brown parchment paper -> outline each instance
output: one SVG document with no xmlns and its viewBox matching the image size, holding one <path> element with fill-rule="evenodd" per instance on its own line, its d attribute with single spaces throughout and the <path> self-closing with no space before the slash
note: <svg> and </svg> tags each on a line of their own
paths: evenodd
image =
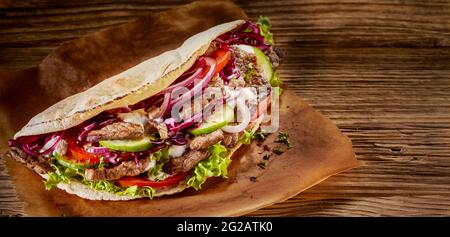
<svg viewBox="0 0 450 237">
<path fill-rule="evenodd" d="M 182 193 L 166 197 L 120 202 L 85 200 L 59 190 L 45 191 L 41 178 L 25 167 L 8 159 L 3 158 L 14 181 L 19 198 L 24 202 L 26 214 L 32 216 L 58 216 L 62 214 L 72 216 L 234 216 L 241 215 L 289 198 L 316 184 L 330 176 L 359 165 L 355 157 L 350 140 L 340 132 L 334 124 L 287 89 L 281 98 L 280 131 L 288 132 L 293 148 L 278 156 L 273 153 L 264 170 L 257 166 L 266 152 L 263 148 L 265 144 L 272 148 L 282 145 L 273 142 L 275 135 L 271 135 L 263 144 L 254 144 L 243 147 L 234 154 L 229 170 L 229 180 L 216 178 L 210 179 L 201 191 L 188 190 Z M 198 2 L 160 13 L 152 13 L 135 21 L 115 27 L 109 28 L 88 36 L 65 43 L 52 52 L 38 67 L 16 72 L 0 70 L 1 141 L 4 152 L 7 140 L 34 115 L 61 99 L 84 90 L 106 78 L 132 66 L 146 59 L 178 46 L 190 36 L 218 24 L 234 20 L 247 18 L 243 11 L 234 4 L 227 2 Z"/>
</svg>

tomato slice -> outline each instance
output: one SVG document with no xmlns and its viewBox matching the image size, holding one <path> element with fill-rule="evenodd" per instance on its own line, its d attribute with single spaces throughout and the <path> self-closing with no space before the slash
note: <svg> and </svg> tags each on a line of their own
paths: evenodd
<svg viewBox="0 0 450 237">
<path fill-rule="evenodd" d="M 146 178 L 139 177 L 135 177 L 127 176 L 119 179 L 117 182 L 120 186 L 124 187 L 128 187 L 136 185 L 140 187 L 151 187 L 155 188 L 169 186 L 176 184 L 183 180 L 188 176 L 188 172 L 183 173 L 183 172 L 174 175 L 163 180 L 157 181 L 152 181 Z"/>
<path fill-rule="evenodd" d="M 67 160 L 72 161 L 76 163 L 83 164 L 89 163 L 91 165 L 95 165 L 100 163 L 100 159 L 99 155 L 97 155 L 90 153 L 86 151 L 82 148 L 77 145 L 74 139 L 73 139 L 68 138 L 67 141 L 68 145 L 68 149 Z"/>
<path fill-rule="evenodd" d="M 229 61 L 231 57 L 231 51 L 228 49 L 220 48 L 213 52 L 212 56 L 211 57 L 215 59 L 217 65 L 216 66 L 215 73 L 217 73 L 221 71 L 227 64 Z"/>
</svg>

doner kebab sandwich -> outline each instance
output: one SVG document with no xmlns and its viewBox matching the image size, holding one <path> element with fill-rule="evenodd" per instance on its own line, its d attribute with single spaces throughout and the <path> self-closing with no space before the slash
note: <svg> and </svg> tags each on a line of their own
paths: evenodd
<svg viewBox="0 0 450 237">
<path fill-rule="evenodd" d="M 201 189 L 203 183 L 210 177 L 227 177 L 227 170 L 233 153 L 243 144 L 249 144 L 255 133 L 259 131 L 272 101 L 281 93 L 280 82 L 275 71 L 279 64 L 282 51 L 274 47 L 268 19 L 261 16 L 257 23 L 241 20 L 221 24 L 188 38 L 180 47 L 144 61 L 118 74 L 104 80 L 91 88 L 62 100 L 32 118 L 9 142 L 8 156 L 32 169 L 43 178 L 46 189 L 58 188 L 86 199 L 97 200 L 128 200 L 146 197 L 150 198 L 177 193 L 189 188 Z"/>
</svg>

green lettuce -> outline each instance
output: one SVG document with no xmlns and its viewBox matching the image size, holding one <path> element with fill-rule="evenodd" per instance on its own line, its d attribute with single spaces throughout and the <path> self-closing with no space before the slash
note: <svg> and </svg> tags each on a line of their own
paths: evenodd
<svg viewBox="0 0 450 237">
<path fill-rule="evenodd" d="M 151 160 L 155 160 L 156 162 L 155 166 L 151 169 L 148 172 L 148 176 L 150 180 L 156 181 L 161 180 L 167 177 L 167 174 L 163 171 L 163 167 L 168 160 L 170 159 L 168 151 L 168 148 L 165 148 L 153 153 L 150 157 Z"/>
<path fill-rule="evenodd" d="M 264 41 L 268 44 L 272 45 L 274 44 L 273 35 L 270 31 L 271 25 L 271 23 L 268 17 L 263 16 L 259 16 L 258 20 L 256 24 L 257 24 L 261 32 L 261 34 L 264 38 Z"/>
<path fill-rule="evenodd" d="M 84 170 L 81 170 L 73 167 L 71 168 L 63 166 L 56 162 L 56 159 L 58 159 L 58 156 L 56 155 L 49 161 L 50 166 L 52 167 L 54 171 L 48 173 L 48 178 L 44 183 L 45 186 L 47 190 L 49 190 L 56 187 L 58 183 L 62 182 L 69 183 L 71 179 L 76 178 L 80 178 L 80 177 L 84 179 Z"/>
<path fill-rule="evenodd" d="M 219 142 L 208 149 L 211 155 L 208 159 L 202 161 L 195 167 L 193 172 L 188 178 L 186 183 L 190 187 L 192 187 L 197 190 L 201 189 L 201 185 L 205 182 L 207 178 L 212 177 L 220 177 L 227 178 L 228 173 L 227 170 L 228 166 L 231 162 L 231 159 L 227 155 L 227 151 L 226 147 Z"/>
<path fill-rule="evenodd" d="M 244 130 L 244 135 L 243 133 L 239 139 L 239 141 L 246 145 L 250 144 L 252 141 L 254 137 L 254 132 L 250 131 Z"/>
<path fill-rule="evenodd" d="M 119 195 L 127 195 L 134 196 L 141 195 L 149 198 L 153 198 L 155 191 L 152 187 L 141 187 L 133 186 L 125 188 L 117 186 L 112 182 L 104 180 L 96 181 L 90 181 L 85 179 L 84 173 L 84 169 L 80 167 L 79 168 L 73 167 L 66 167 L 55 161 L 59 158 L 56 154 L 49 162 L 54 171 L 48 173 L 48 179 L 43 182 L 47 190 L 49 190 L 56 187 L 59 182 L 69 183 L 74 180 L 77 180 L 95 190 L 104 191 L 112 193 Z"/>
<path fill-rule="evenodd" d="M 270 85 L 273 87 L 279 87 L 281 84 L 281 80 L 279 78 L 277 73 L 275 71 L 273 75 L 269 81 Z"/>
</svg>

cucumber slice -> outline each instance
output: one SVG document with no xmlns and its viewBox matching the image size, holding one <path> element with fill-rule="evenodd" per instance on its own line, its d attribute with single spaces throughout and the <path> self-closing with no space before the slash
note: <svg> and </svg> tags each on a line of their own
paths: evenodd
<svg viewBox="0 0 450 237">
<path fill-rule="evenodd" d="M 153 145 L 151 141 L 150 137 L 145 137 L 139 140 L 103 140 L 99 141 L 99 144 L 104 147 L 106 147 L 113 150 L 120 151 L 131 152 L 135 152 L 144 151 L 150 149 Z"/>
<path fill-rule="evenodd" d="M 209 119 L 200 124 L 199 128 L 192 129 L 189 131 L 192 135 L 196 136 L 210 133 L 225 126 L 230 122 L 234 121 L 234 111 L 232 108 L 226 107 L 223 109 L 218 111 L 211 115 Z"/>
<path fill-rule="evenodd" d="M 274 73 L 273 67 L 271 62 L 270 60 L 259 48 L 253 47 L 254 52 L 256 57 L 258 66 L 259 66 L 262 71 L 262 76 L 266 78 L 268 80 L 266 81 L 271 81 L 275 74 Z"/>
<path fill-rule="evenodd" d="M 61 165 L 68 168 L 75 169 L 83 169 L 88 168 L 88 165 L 83 164 L 70 161 L 64 158 L 64 157 L 59 156 L 56 158 L 56 162 Z"/>
</svg>

